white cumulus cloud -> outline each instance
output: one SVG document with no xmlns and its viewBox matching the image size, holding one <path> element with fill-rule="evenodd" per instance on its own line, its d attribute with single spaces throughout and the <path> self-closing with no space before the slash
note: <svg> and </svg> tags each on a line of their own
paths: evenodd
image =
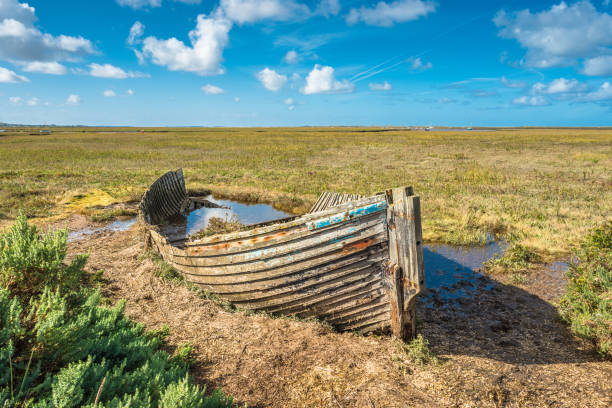
<svg viewBox="0 0 612 408">
<path fill-rule="evenodd" d="M 54 36 L 50 34 L 41 32 L 34 24 L 37 20 L 35 9 L 26 3 L 22 3 L 16 0 L 0 0 L 0 59 L 4 59 L 18 62 L 23 61 L 41 61 L 45 62 L 75 59 L 95 52 L 93 46 L 90 41 L 80 36 L 76 37 L 64 35 Z"/>
<path fill-rule="evenodd" d="M 116 95 L 114 91 L 112 90 L 105 90 L 103 93 L 104 96 L 107 97 L 115 97 Z"/>
<path fill-rule="evenodd" d="M 13 71 L 10 70 L 3 67 L 0 67 L 0 83 L 12 83 L 25 82 L 29 82 L 29 80 L 25 77 L 17 74 Z"/>
<path fill-rule="evenodd" d="M 577 100 L 587 102 L 598 102 L 612 100 L 612 86 L 610 82 L 606 81 L 595 91 L 586 94 L 582 96 Z"/>
<path fill-rule="evenodd" d="M 35 97 L 33 97 L 29 99 L 27 103 L 29 107 L 30 106 L 36 106 L 40 103 L 40 99 Z"/>
<path fill-rule="evenodd" d="M 346 80 L 339 81 L 335 78 L 334 69 L 330 66 L 321 66 L 317 64 L 306 78 L 306 85 L 300 90 L 304 94 L 334 93 L 351 92 L 354 90 L 354 84 Z"/>
<path fill-rule="evenodd" d="M 380 0 L 375 7 L 362 6 L 359 8 L 352 8 L 346 18 L 347 24 L 352 25 L 361 21 L 366 24 L 375 26 L 388 27 L 392 26 L 396 23 L 402 23 L 418 19 L 436 10 L 436 3 L 432 1 L 414 0 L 398 0 L 388 3 Z"/>
<path fill-rule="evenodd" d="M 299 57 L 298 53 L 294 50 L 291 50 L 287 52 L 283 59 L 287 64 L 296 64 L 298 61 L 299 63 Z"/>
<path fill-rule="evenodd" d="M 287 80 L 287 76 L 279 74 L 275 71 L 267 67 L 255 75 L 257 79 L 263 84 L 265 88 L 269 90 L 274 92 L 278 91 L 286 84 Z"/>
<path fill-rule="evenodd" d="M 587 59 L 584 63 L 583 74 L 591 76 L 612 76 L 612 55 L 606 55 Z"/>
<path fill-rule="evenodd" d="M 219 6 L 215 12 L 216 15 L 230 20 L 239 24 L 252 23 L 263 20 L 285 21 L 307 17 L 311 14 L 308 7 L 293 0 L 221 0 Z"/>
<path fill-rule="evenodd" d="M 384 81 L 384 83 L 369 83 L 369 86 L 370 90 L 377 91 L 387 91 L 392 89 L 391 85 L 388 81 Z"/>
<path fill-rule="evenodd" d="M 143 37 L 145 27 L 141 22 L 137 21 L 131 26 L 129 34 L 127 40 L 126 40 L 128 44 L 133 45 L 139 43 L 141 40 L 142 35 Z"/>
<path fill-rule="evenodd" d="M 127 95 L 132 96 L 133 96 L 135 92 L 131 89 L 128 89 L 126 92 Z"/>
<path fill-rule="evenodd" d="M 533 85 L 532 90 L 533 93 L 550 94 L 561 94 L 582 92 L 588 89 L 588 87 L 586 84 L 582 83 L 575 79 L 558 78 L 552 81 L 548 84 L 541 83 L 539 82 Z"/>
<path fill-rule="evenodd" d="M 76 105 L 80 104 L 81 100 L 79 96 L 80 95 L 72 94 L 67 98 L 66 103 L 68 105 Z"/>
<path fill-rule="evenodd" d="M 192 72 L 202 75 L 211 75 L 224 73 L 221 63 L 223 59 L 222 53 L 228 42 L 228 34 L 233 24 L 229 20 L 222 18 L 210 18 L 205 15 L 198 15 L 196 28 L 189 33 L 191 46 L 186 45 L 181 41 L 175 38 L 161 40 L 151 36 L 144 39 L 143 56 L 151 59 L 154 64 L 165 66 L 172 71 L 185 71 Z"/>
<path fill-rule="evenodd" d="M 562 66 L 570 66 L 582 59 L 596 58 L 604 54 L 611 54 L 612 36 L 612 15 L 599 11 L 588 1 L 580 1 L 568 6 L 564 1 L 548 9 L 540 12 L 533 13 L 529 10 L 525 10 L 514 13 L 508 13 L 502 10 L 497 13 L 493 21 L 499 29 L 499 35 L 504 38 L 514 39 L 527 50 L 524 63 L 529 66 L 544 68 Z"/>
<path fill-rule="evenodd" d="M 9 97 L 9 102 L 14 105 L 17 105 L 21 103 L 22 99 L 23 98 L 19 97 L 13 96 L 14 97 Z"/>
<path fill-rule="evenodd" d="M 57 62 L 50 62 L 35 61 L 23 63 L 22 67 L 23 71 L 29 72 L 42 73 L 54 75 L 64 75 L 68 72 L 65 66 Z"/>
<path fill-rule="evenodd" d="M 208 84 L 203 86 L 202 85 L 201 89 L 205 94 L 210 95 L 215 95 L 222 94 L 225 92 L 222 88 L 215 86 L 211 84 Z"/>
</svg>

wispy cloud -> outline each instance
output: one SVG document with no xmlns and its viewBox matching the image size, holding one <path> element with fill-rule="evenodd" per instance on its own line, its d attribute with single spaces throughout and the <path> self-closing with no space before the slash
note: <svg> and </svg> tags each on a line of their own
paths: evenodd
<svg viewBox="0 0 612 408">
<path fill-rule="evenodd" d="M 208 84 L 203 86 L 202 85 L 201 89 L 205 94 L 210 95 L 217 95 L 225 93 L 225 91 L 221 88 L 217 86 L 210 84 Z"/>
<path fill-rule="evenodd" d="M 385 83 L 369 83 L 369 89 L 375 91 L 388 91 L 392 89 L 392 87 L 390 83 L 386 81 L 383 82 Z"/>
<path fill-rule="evenodd" d="M 101 64 L 93 63 L 88 66 L 90 68 L 89 75 L 93 76 L 93 77 L 118 79 L 135 78 L 147 77 L 148 75 L 140 72 L 126 71 L 119 67 L 109 64 Z"/>
</svg>

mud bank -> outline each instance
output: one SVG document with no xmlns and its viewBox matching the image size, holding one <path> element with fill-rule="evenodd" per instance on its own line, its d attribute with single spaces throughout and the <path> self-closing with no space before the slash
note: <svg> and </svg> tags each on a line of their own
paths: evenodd
<svg viewBox="0 0 612 408">
<path fill-rule="evenodd" d="M 189 342 L 195 346 L 197 362 L 192 371 L 197 381 L 211 388 L 220 387 L 250 407 L 404 407 L 417 406 L 440 407 L 608 407 L 612 402 L 612 363 L 601 361 L 589 345 L 576 340 L 558 317 L 551 297 L 546 274 L 535 274 L 525 288 L 508 285 L 484 275 L 473 281 L 469 297 L 461 296 L 448 303 L 439 291 L 432 291 L 419 303 L 419 331 L 429 340 L 431 348 L 441 361 L 439 365 L 420 368 L 410 362 L 397 342 L 387 337 L 365 337 L 347 333 L 336 333 L 318 324 L 227 312 L 178 283 L 163 281 L 154 276 L 155 266 L 143 253 L 139 234 L 134 227 L 127 231 L 101 231 L 70 243 L 70 255 L 91 251 L 88 267 L 91 271 L 104 270 L 103 294 L 112 300 L 127 299 L 126 313 L 151 329 L 168 325 L 171 331 L 170 344 L 176 346 Z M 431 256 L 460 270 L 464 266 L 433 251 Z M 448 287 L 451 292 L 462 288 Z"/>
</svg>

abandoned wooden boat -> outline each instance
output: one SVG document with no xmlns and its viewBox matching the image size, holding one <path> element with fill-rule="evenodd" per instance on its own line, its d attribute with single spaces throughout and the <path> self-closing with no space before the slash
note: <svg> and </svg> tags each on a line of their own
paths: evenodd
<svg viewBox="0 0 612 408">
<path fill-rule="evenodd" d="M 329 323 L 338 329 L 366 332 L 391 330 L 395 336 L 405 339 L 412 338 L 415 330 L 414 304 L 416 296 L 425 288 L 419 198 L 413 195 L 411 188 L 395 188 L 371 197 L 328 193 L 323 193 L 309 214 L 250 226 L 247 230 L 197 238 L 186 234 L 185 225 L 175 220 L 201 206 L 215 206 L 210 202 L 188 196 L 181 169 L 167 173 L 154 182 L 142 198 L 139 209 L 147 244 L 159 253 L 164 260 L 179 271 L 185 279 L 243 308 L 305 318 L 314 317 Z"/>
</svg>

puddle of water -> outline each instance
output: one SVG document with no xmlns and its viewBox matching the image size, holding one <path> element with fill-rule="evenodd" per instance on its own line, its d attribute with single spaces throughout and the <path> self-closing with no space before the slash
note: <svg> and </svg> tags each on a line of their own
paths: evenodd
<svg viewBox="0 0 612 408">
<path fill-rule="evenodd" d="M 125 231 L 132 227 L 137 221 L 137 217 L 124 220 L 118 220 L 111 223 L 105 226 L 97 228 L 89 228 L 89 227 L 76 231 L 68 233 L 67 241 L 70 242 L 77 241 L 82 239 L 86 236 L 100 232 L 107 231 L 111 231 L 115 232 L 120 231 Z"/>
<path fill-rule="evenodd" d="M 237 217 L 239 222 L 245 225 L 250 225 L 272 221 L 293 216 L 292 214 L 275 209 L 272 205 L 266 204 L 257 204 L 243 203 L 230 200 L 216 199 L 211 196 L 207 196 L 206 199 L 210 201 L 227 208 L 208 208 L 204 207 L 190 212 L 187 217 L 186 234 L 190 235 L 206 228 L 211 217 L 216 217 L 228 220 L 235 216 Z"/>
<path fill-rule="evenodd" d="M 559 272 L 565 274 L 569 268 L 569 262 L 571 261 L 556 261 L 552 263 L 547 265 L 547 267 L 551 270 L 555 272 Z"/>
<path fill-rule="evenodd" d="M 477 291 L 486 290 L 491 290 L 493 284 L 490 279 L 478 271 L 483 267 L 484 262 L 495 256 L 503 254 L 508 244 L 501 242 L 492 242 L 485 246 L 477 247 L 454 246 L 441 244 L 433 244 L 424 246 L 424 259 L 426 280 L 428 291 L 425 297 L 427 303 L 439 304 L 440 300 L 453 302 L 459 299 L 468 299 L 473 297 Z"/>
</svg>

